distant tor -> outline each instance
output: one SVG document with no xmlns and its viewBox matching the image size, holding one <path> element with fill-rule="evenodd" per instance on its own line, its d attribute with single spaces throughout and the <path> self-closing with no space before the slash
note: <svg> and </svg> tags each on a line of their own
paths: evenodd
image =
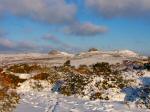
<svg viewBox="0 0 150 112">
<path fill-rule="evenodd" d="M 95 48 L 90 48 L 88 51 L 88 52 L 97 51 L 99 50 Z"/>
</svg>

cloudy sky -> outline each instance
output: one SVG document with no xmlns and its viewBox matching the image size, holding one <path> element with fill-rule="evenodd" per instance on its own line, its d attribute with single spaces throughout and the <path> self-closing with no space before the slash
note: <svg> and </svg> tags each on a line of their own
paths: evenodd
<svg viewBox="0 0 150 112">
<path fill-rule="evenodd" d="M 150 0 L 0 0 L 0 52 L 11 52 L 34 51 L 47 52 L 52 49 L 56 49 L 65 51 L 76 52 L 85 50 L 89 48 L 94 47 L 104 50 L 111 50 L 126 49 L 133 50 L 140 53 L 145 54 L 150 54 L 150 16 Z"/>
</svg>

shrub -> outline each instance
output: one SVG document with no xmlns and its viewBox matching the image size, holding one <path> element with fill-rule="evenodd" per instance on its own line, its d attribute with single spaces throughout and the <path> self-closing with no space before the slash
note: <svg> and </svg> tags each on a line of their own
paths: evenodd
<svg viewBox="0 0 150 112">
<path fill-rule="evenodd" d="M 145 65 L 144 63 L 144 67 L 149 71 L 150 71 L 150 63 L 146 63 Z"/>
<path fill-rule="evenodd" d="M 0 73 L 0 80 L 5 87 L 9 87 L 14 88 L 18 86 L 18 83 L 21 83 L 25 81 L 25 79 L 21 79 L 17 76 L 10 74 L 4 73 Z"/>
<path fill-rule="evenodd" d="M 31 77 L 35 80 L 46 80 L 50 82 L 52 84 L 56 82 L 60 79 L 61 79 L 63 75 L 62 75 L 57 71 L 53 68 L 45 68 L 43 71 L 43 68 L 41 72 L 43 72 L 36 75 L 33 77 Z"/>
<path fill-rule="evenodd" d="M 95 93 L 90 96 L 90 100 L 102 99 L 102 94 L 99 92 L 97 92 Z"/>
<path fill-rule="evenodd" d="M 67 60 L 64 64 L 63 66 L 71 66 L 71 64 L 70 60 Z"/>
<path fill-rule="evenodd" d="M 109 63 L 101 62 L 103 63 L 99 63 L 92 65 L 93 73 L 95 73 L 97 75 L 107 75 L 111 74 L 112 70 L 111 72 L 111 65 L 110 67 Z"/>
<path fill-rule="evenodd" d="M 0 90 L 0 112 L 12 112 L 16 107 L 19 102 L 20 96 L 19 98 L 19 94 L 18 96 L 17 94 L 12 92 L 8 94 L 7 92 Z"/>
<path fill-rule="evenodd" d="M 150 87 L 143 87 L 141 88 L 140 89 L 139 94 L 139 98 L 136 102 L 137 105 L 143 107 L 144 106 L 149 109 L 150 109 Z"/>
<path fill-rule="evenodd" d="M 29 73 L 35 70 L 41 70 L 42 69 L 41 66 L 40 66 L 36 64 L 31 65 L 27 64 L 16 64 L 14 65 L 9 67 L 7 70 L 12 72 L 15 73 Z"/>
<path fill-rule="evenodd" d="M 41 73 L 33 77 L 34 80 L 47 80 L 49 75 L 48 73 Z"/>
<path fill-rule="evenodd" d="M 79 95 L 84 94 L 82 92 L 84 88 L 85 85 L 89 83 L 89 81 L 87 77 L 82 76 L 78 74 L 70 73 L 71 74 L 67 74 L 65 78 L 64 83 L 61 88 L 61 91 L 60 92 L 65 95 L 69 96 L 75 94 L 81 94 Z"/>
<path fill-rule="evenodd" d="M 90 68 L 86 65 L 81 65 L 75 70 L 78 72 L 82 74 L 92 75 L 92 72 Z"/>
</svg>

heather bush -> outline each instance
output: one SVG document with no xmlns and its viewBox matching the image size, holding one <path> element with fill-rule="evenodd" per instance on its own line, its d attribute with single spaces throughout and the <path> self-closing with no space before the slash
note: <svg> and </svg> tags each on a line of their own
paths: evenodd
<svg viewBox="0 0 150 112">
<path fill-rule="evenodd" d="M 149 109 L 150 109 L 150 86 L 145 87 L 147 86 L 143 87 L 141 87 L 138 92 L 138 100 L 136 101 L 136 105 L 140 107 L 145 107 Z"/>
<path fill-rule="evenodd" d="M 14 65 L 9 67 L 7 70 L 12 72 L 15 73 L 29 73 L 35 70 L 41 70 L 42 69 L 41 66 L 40 66 L 36 64 L 31 65 L 27 64 L 16 64 Z"/>
<path fill-rule="evenodd" d="M 93 74 L 91 69 L 86 65 L 81 65 L 75 70 L 78 72 L 82 74 L 88 75 L 92 75 Z"/>
<path fill-rule="evenodd" d="M 89 82 L 89 78 L 84 76 L 78 75 L 80 74 L 69 73 L 68 75 L 67 73 L 64 79 L 64 84 L 62 85 L 60 93 L 61 93 L 68 96 L 76 94 L 80 94 L 80 95 L 84 93 L 82 92 L 84 88 L 84 86 L 88 84 Z"/>
<path fill-rule="evenodd" d="M 18 83 L 21 83 L 25 81 L 24 79 L 20 79 L 19 77 L 12 74 L 10 74 L 3 72 L 5 73 L 0 73 L 0 80 L 3 86 L 4 85 L 6 87 L 12 88 L 16 88 L 18 85 Z"/>
<path fill-rule="evenodd" d="M 32 78 L 32 79 L 37 80 L 46 80 L 52 84 L 56 83 L 56 82 L 62 78 L 64 76 L 59 72 L 55 70 L 55 69 L 51 67 L 47 68 L 45 66 L 44 70 L 42 67 L 41 71 L 42 72 L 38 74 L 33 77 Z"/>
<path fill-rule="evenodd" d="M 110 67 L 109 63 L 101 62 L 103 63 L 97 63 L 93 65 L 92 64 L 93 73 L 100 76 L 101 75 L 107 75 L 111 74 L 111 65 Z"/>
<path fill-rule="evenodd" d="M 19 102 L 20 96 L 19 98 L 19 94 L 18 96 L 17 94 L 12 92 L 8 94 L 7 92 L 0 90 L 0 112 L 12 112 L 16 107 Z"/>
</svg>

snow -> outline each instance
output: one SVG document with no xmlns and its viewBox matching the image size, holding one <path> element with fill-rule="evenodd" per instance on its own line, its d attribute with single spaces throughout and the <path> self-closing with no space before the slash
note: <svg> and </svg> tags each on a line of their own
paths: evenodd
<svg viewBox="0 0 150 112">
<path fill-rule="evenodd" d="M 126 88 L 123 90 L 121 90 L 117 88 L 112 88 L 105 91 L 104 91 L 106 95 L 108 95 L 110 100 L 109 101 L 97 100 L 91 101 L 93 100 L 89 100 L 89 96 L 93 93 L 98 91 L 98 90 L 95 86 L 96 82 L 98 82 L 104 80 L 103 78 L 99 77 L 95 77 L 92 82 L 87 85 L 84 90 L 85 96 L 73 95 L 75 96 L 66 96 L 59 94 L 56 92 L 52 92 L 51 89 L 55 86 L 46 81 L 37 80 L 29 79 L 34 75 L 32 74 L 14 74 L 22 79 L 28 79 L 24 82 L 19 84 L 19 86 L 16 90 L 19 95 L 20 95 L 20 99 L 19 103 L 14 111 L 15 112 L 150 112 L 150 110 L 146 109 L 137 108 L 135 104 L 135 102 L 137 99 L 137 87 L 141 86 L 142 85 L 150 85 L 150 72 L 146 71 L 144 76 L 140 77 L 136 76 L 136 71 L 126 71 L 128 72 L 124 72 L 124 77 L 127 79 L 132 79 L 137 81 L 130 84 L 133 86 L 130 88 Z M 106 52 L 98 51 L 88 52 L 84 52 L 78 55 L 70 54 L 65 52 L 61 52 L 59 56 L 54 56 L 46 54 L 36 53 L 13 54 L 0 54 L 0 58 L 1 64 L 10 64 L 24 62 L 30 62 L 35 63 L 35 62 L 47 64 L 60 64 L 64 63 L 67 59 L 71 59 L 71 64 L 77 66 L 81 64 L 85 64 L 88 65 L 99 62 L 108 62 L 112 64 L 122 62 L 123 60 L 130 59 L 133 57 L 135 57 L 131 59 L 136 59 L 139 55 L 129 50 L 124 50 L 122 51 L 110 51 Z M 129 102 L 129 98 L 133 98 L 133 102 Z"/>
<path fill-rule="evenodd" d="M 15 73 L 15 76 L 17 76 L 21 79 L 28 79 L 32 77 L 34 75 L 29 74 L 17 73 Z"/>
<path fill-rule="evenodd" d="M 97 100 L 93 101 L 81 99 L 78 98 L 73 96 L 69 97 L 64 96 L 50 92 L 45 90 L 46 91 L 36 92 L 32 91 L 25 93 L 20 97 L 22 97 L 20 102 L 14 112 L 52 112 L 124 112 L 149 112 L 149 110 L 145 109 L 139 109 L 135 108 L 135 106 L 129 108 L 127 104 L 125 104 L 121 101 L 107 101 Z"/>
<path fill-rule="evenodd" d="M 108 89 L 105 94 L 109 94 L 110 101 L 98 100 L 89 100 L 88 94 L 90 94 L 91 90 L 89 89 L 93 89 L 96 93 L 97 90 L 94 85 L 96 82 L 101 81 L 104 79 L 95 77 L 91 83 L 85 88 L 86 93 L 85 97 L 81 97 L 77 95 L 73 96 L 66 96 L 59 94 L 56 92 L 52 92 L 51 90 L 54 85 L 49 84 L 47 81 L 37 81 L 32 79 L 28 80 L 21 84 L 20 83 L 20 87 L 17 88 L 17 93 L 21 95 L 21 98 L 19 103 L 17 107 L 14 112 L 62 112 L 150 112 L 150 110 L 143 108 L 137 108 L 135 104 L 136 98 L 137 98 L 136 94 L 137 90 L 132 88 L 126 88 L 123 92 L 119 89 L 115 88 Z M 145 71 L 147 74 L 142 77 L 147 77 L 150 75 L 149 72 Z M 128 102 L 129 98 L 133 98 L 133 102 Z M 36 87 L 37 82 L 40 86 L 40 89 Z M 128 78 L 135 78 L 134 75 L 136 74 L 133 74 L 133 76 Z"/>
<path fill-rule="evenodd" d="M 73 57 L 74 55 L 75 54 L 70 54 L 66 52 L 61 52 L 59 53 L 65 56 Z"/>
<path fill-rule="evenodd" d="M 122 51 L 117 51 L 118 54 L 122 56 L 131 57 L 138 57 L 138 54 L 132 51 L 128 50 L 120 50 Z"/>
</svg>

